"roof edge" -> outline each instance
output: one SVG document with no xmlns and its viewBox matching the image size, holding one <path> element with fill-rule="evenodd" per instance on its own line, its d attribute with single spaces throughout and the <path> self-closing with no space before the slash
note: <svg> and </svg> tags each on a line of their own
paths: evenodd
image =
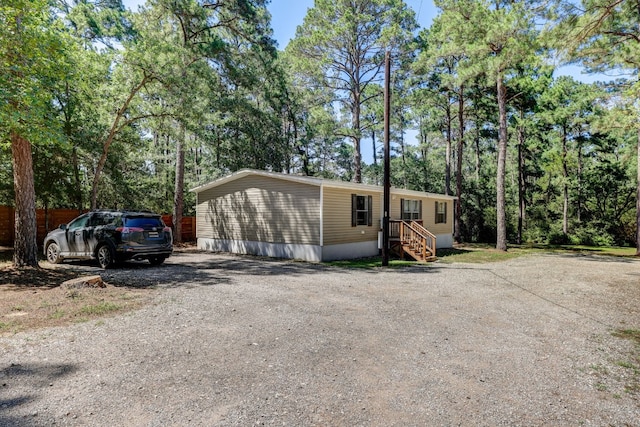
<svg viewBox="0 0 640 427">
<path fill-rule="evenodd" d="M 192 188 L 189 191 L 197 193 L 228 183 L 247 176 L 254 175 L 276 179 L 290 181 L 314 186 L 347 189 L 358 191 L 364 190 L 381 193 L 384 191 L 383 187 L 367 184 L 348 182 L 344 181 L 328 180 L 321 178 L 264 171 L 252 169 L 242 169 L 224 177 L 219 178 L 206 184 Z M 448 195 L 411 190 L 392 187 L 391 191 L 397 194 L 420 197 L 428 197 L 452 200 L 456 200 L 458 197 Z"/>
<path fill-rule="evenodd" d="M 250 169 L 242 169 L 229 175 L 217 179 L 205 184 L 190 189 L 189 191 L 197 193 L 225 184 L 250 175 L 255 175 L 277 179 L 291 181 L 310 185 L 321 186 L 322 180 L 318 178 L 272 172 Z"/>
</svg>

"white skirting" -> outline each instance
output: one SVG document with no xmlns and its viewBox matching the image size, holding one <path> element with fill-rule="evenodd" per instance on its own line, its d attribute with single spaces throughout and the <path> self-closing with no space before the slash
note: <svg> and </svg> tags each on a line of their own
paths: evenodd
<svg viewBox="0 0 640 427">
<path fill-rule="evenodd" d="M 379 254 L 378 244 L 377 240 L 365 242 L 353 243 L 325 246 L 322 249 L 322 261 L 329 261 L 360 258 L 376 256 Z"/>
<path fill-rule="evenodd" d="M 226 252 L 240 254 L 246 254 L 279 258 L 303 260 L 313 262 L 328 261 L 361 258 L 379 255 L 378 241 L 360 242 L 326 246 L 322 247 L 318 245 L 291 244 L 230 240 L 203 238 L 197 238 L 197 245 L 198 249 L 214 252 Z M 437 248 L 449 248 L 453 246 L 453 237 L 449 234 L 437 235 Z"/>
<path fill-rule="evenodd" d="M 452 248 L 454 243 L 453 236 L 452 234 L 438 234 L 440 235 L 436 235 L 436 249 L 445 248 Z"/>
<path fill-rule="evenodd" d="M 214 252 L 227 252 L 239 254 L 246 254 L 279 258 L 296 259 L 314 262 L 318 262 L 322 260 L 321 252 L 321 247 L 317 245 L 287 244 L 261 242 L 253 241 L 245 241 L 204 238 L 197 238 L 197 245 L 198 249 Z"/>
<path fill-rule="evenodd" d="M 247 254 L 279 258 L 303 260 L 313 262 L 327 261 L 365 257 L 378 255 L 377 241 L 334 245 L 322 247 L 318 245 L 284 244 L 250 241 L 244 241 L 202 238 L 197 238 L 197 245 L 198 249 L 214 252 L 226 252 L 240 254 Z"/>
</svg>

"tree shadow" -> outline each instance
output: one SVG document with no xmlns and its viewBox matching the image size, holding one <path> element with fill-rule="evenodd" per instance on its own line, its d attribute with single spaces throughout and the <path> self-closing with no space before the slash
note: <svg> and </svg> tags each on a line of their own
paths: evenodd
<svg viewBox="0 0 640 427">
<path fill-rule="evenodd" d="M 39 399 L 38 391 L 49 387 L 60 379 L 76 372 L 78 368 L 74 365 L 68 364 L 56 364 L 52 365 L 35 363 L 33 364 L 12 364 L 0 369 L 0 408 L 4 409 L 0 415 L 0 425 L 5 426 L 27 426 L 32 425 L 32 422 L 22 416 L 10 414 L 22 406 L 26 405 Z M 12 395 L 12 392 L 19 395 Z M 19 389 L 18 393 L 14 392 Z"/>
<path fill-rule="evenodd" d="M 437 250 L 437 254 L 438 258 L 445 258 L 449 256 L 459 255 L 466 254 L 474 251 L 473 250 L 456 248 L 442 248 L 444 249 L 439 249 Z"/>
<path fill-rule="evenodd" d="M 33 288 L 53 288 L 60 285 L 63 282 L 78 277 L 78 273 L 72 270 L 67 269 L 49 268 L 23 268 L 5 267 L 0 269 L 0 286 L 10 287 L 15 290 L 33 290 Z"/>
<path fill-rule="evenodd" d="M 634 263 L 639 261 L 639 258 L 635 256 L 622 256 L 607 254 L 605 254 L 595 251 L 593 253 L 589 252 L 576 250 L 576 251 L 570 253 L 562 252 L 550 252 L 549 254 L 554 256 L 558 256 L 564 258 L 578 258 L 591 260 L 604 263 Z"/>
</svg>

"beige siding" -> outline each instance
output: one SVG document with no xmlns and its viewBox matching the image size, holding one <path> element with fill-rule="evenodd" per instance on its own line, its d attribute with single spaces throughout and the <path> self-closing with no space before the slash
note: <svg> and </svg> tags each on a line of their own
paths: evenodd
<svg viewBox="0 0 640 427">
<path fill-rule="evenodd" d="M 318 245 L 320 240 L 320 187 L 260 176 L 247 176 L 198 193 L 197 198 L 197 237 L 202 238 L 257 241 L 264 242 Z"/>
<path fill-rule="evenodd" d="M 359 192 L 354 190 L 325 187 L 323 195 L 323 246 L 350 243 L 365 242 L 374 240 L 377 241 L 380 228 L 380 219 L 381 193 L 363 191 Z M 372 195 L 373 215 L 372 226 L 360 225 L 353 228 L 351 224 L 351 194 L 366 196 Z"/>
<path fill-rule="evenodd" d="M 390 204 L 390 219 L 401 219 L 401 199 L 422 200 L 422 218 L 424 227 L 432 233 L 437 235 L 440 234 L 449 234 L 453 232 L 454 211 L 454 200 L 444 198 L 428 197 L 422 197 L 394 194 L 392 192 Z M 446 202 L 447 206 L 446 223 L 435 224 L 435 201 Z"/>
</svg>

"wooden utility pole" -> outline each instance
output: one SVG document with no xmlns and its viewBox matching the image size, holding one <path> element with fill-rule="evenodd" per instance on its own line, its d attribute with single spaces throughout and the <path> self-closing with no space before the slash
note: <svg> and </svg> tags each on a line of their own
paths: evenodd
<svg viewBox="0 0 640 427">
<path fill-rule="evenodd" d="M 389 266 L 389 246 L 390 192 L 390 61 L 390 51 L 387 50 L 385 54 L 385 72 L 384 95 L 384 174 L 383 183 L 384 187 L 383 200 L 383 228 L 382 266 Z"/>
</svg>

